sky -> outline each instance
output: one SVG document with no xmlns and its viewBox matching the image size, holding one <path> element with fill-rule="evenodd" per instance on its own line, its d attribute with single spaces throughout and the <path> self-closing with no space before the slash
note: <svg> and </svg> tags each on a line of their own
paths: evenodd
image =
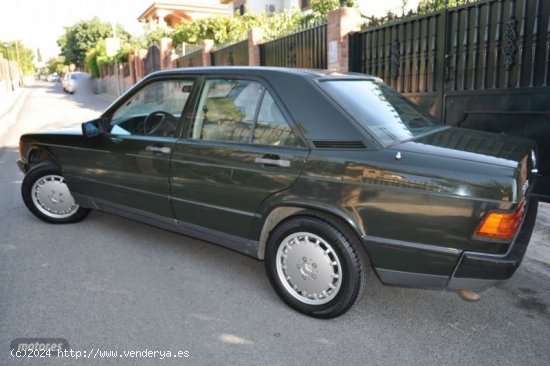
<svg viewBox="0 0 550 366">
<path fill-rule="evenodd" d="M 143 29 L 137 19 L 155 0 L 7 0 L 0 7 L 2 18 L 0 25 L 0 41 L 21 40 L 25 46 L 34 50 L 40 49 L 43 59 L 46 60 L 57 55 L 59 51 L 56 41 L 64 32 L 64 26 L 70 26 L 81 20 L 86 20 L 97 16 L 103 21 L 120 24 L 133 35 L 142 35 Z M 360 10 L 366 14 L 383 15 L 387 10 L 398 11 L 403 0 L 359 0 Z M 410 6 L 415 6 L 419 0 L 408 0 Z"/>
<path fill-rule="evenodd" d="M 35 50 L 39 47 L 44 60 L 55 56 L 60 52 L 56 42 L 59 37 L 64 34 L 64 26 L 70 26 L 83 19 L 90 19 L 97 15 L 102 21 L 122 24 L 126 30 L 133 34 L 142 32 L 142 27 L 137 19 L 154 0 L 43 0 L 9 0 L 0 5 L 2 20 L 0 24 L 0 41 L 21 40 L 25 46 Z"/>
</svg>

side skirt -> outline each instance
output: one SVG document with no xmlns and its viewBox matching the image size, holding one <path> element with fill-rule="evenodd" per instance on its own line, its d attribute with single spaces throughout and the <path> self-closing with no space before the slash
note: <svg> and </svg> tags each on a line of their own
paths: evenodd
<svg viewBox="0 0 550 366">
<path fill-rule="evenodd" d="M 418 288 L 439 289 L 445 289 L 447 283 L 450 277 L 446 276 L 407 272 L 392 270 L 377 268 L 374 269 L 382 282 L 387 285 Z"/>
<path fill-rule="evenodd" d="M 111 203 L 97 199 L 84 195 L 73 193 L 75 200 L 84 207 L 92 208 L 120 216 L 156 227 L 198 239 L 210 242 L 252 257 L 259 260 L 258 255 L 259 242 L 252 240 L 232 235 L 174 219 L 152 214 L 145 211 Z"/>
</svg>

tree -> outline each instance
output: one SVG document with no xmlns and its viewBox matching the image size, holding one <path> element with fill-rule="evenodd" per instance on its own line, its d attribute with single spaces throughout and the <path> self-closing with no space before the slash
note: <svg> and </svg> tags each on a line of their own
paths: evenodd
<svg viewBox="0 0 550 366">
<path fill-rule="evenodd" d="M 330 12 L 341 7 L 356 7 L 357 5 L 355 0 L 311 0 L 309 5 L 311 10 L 312 11 L 304 16 L 303 24 L 314 23 L 325 20 Z"/>
<path fill-rule="evenodd" d="M 45 72 L 47 74 L 57 73 L 58 74 L 62 74 L 64 70 L 65 66 L 65 60 L 63 56 L 57 56 L 46 61 Z"/>
<path fill-rule="evenodd" d="M 10 60 L 18 63 L 19 67 L 23 74 L 28 75 L 33 74 L 35 71 L 33 60 L 34 55 L 33 50 L 25 47 L 21 41 L 17 40 L 18 41 L 13 41 L 7 42 L 7 47 L 4 47 L 4 42 L 0 42 L 0 52 L 2 53 L 4 58 L 9 58 Z"/>
<path fill-rule="evenodd" d="M 112 25 L 106 22 L 102 22 L 96 17 L 89 20 L 82 20 L 71 26 L 65 28 L 65 33 L 56 41 L 61 49 L 61 55 L 65 57 L 66 64 L 73 64 L 81 69 L 84 66 L 87 52 L 92 49 L 102 40 L 113 36 Z M 123 29 L 120 25 L 116 25 L 116 36 L 124 40 L 128 40 L 131 38 L 130 34 Z"/>
<path fill-rule="evenodd" d="M 418 9 L 420 13 L 428 13 L 435 10 L 439 10 L 445 7 L 445 6 L 454 7 L 466 4 L 470 0 L 421 0 L 418 5 Z"/>
</svg>

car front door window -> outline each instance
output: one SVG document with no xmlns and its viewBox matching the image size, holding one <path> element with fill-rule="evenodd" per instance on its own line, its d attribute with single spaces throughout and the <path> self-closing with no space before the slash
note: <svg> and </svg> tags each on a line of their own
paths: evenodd
<svg viewBox="0 0 550 366">
<path fill-rule="evenodd" d="M 117 135 L 132 135 L 166 137 L 174 137 L 176 132 L 179 121 L 186 102 L 188 99 L 193 82 L 192 80 L 164 80 L 151 83 L 143 88 L 131 97 L 112 115 L 110 133 Z"/>
</svg>

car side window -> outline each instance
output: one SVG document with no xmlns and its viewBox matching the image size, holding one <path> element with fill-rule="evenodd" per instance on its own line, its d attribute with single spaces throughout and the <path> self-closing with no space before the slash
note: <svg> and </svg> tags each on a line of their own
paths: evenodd
<svg viewBox="0 0 550 366">
<path fill-rule="evenodd" d="M 213 141 L 224 141 L 273 145 L 297 146 L 297 142 L 286 120 L 272 97 L 263 85 L 259 82 L 251 80 L 223 79 L 211 79 L 205 81 L 191 133 L 191 138 Z"/>
<path fill-rule="evenodd" d="M 256 81 L 228 79 L 214 79 L 206 81 L 199 101 L 198 111 L 193 125 L 192 138 L 215 141 L 249 142 L 258 105 L 264 89 L 262 85 Z"/>
<path fill-rule="evenodd" d="M 118 109 L 113 113 L 111 120 L 111 129 L 109 133 L 119 135 L 134 135 L 168 137 L 174 137 L 185 105 L 189 97 L 194 80 L 163 80 L 148 84 L 131 97 Z"/>
<path fill-rule="evenodd" d="M 263 97 L 254 131 L 253 139 L 252 143 L 277 146 L 297 146 L 298 142 L 295 136 L 292 132 L 284 116 L 271 95 L 266 91 Z"/>
</svg>

